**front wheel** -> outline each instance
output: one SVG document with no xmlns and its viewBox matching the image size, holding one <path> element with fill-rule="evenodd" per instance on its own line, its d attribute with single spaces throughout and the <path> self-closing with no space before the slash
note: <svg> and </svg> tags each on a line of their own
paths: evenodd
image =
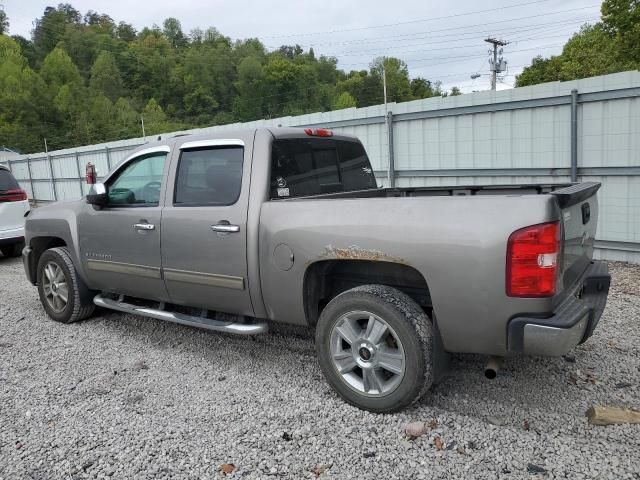
<svg viewBox="0 0 640 480">
<path fill-rule="evenodd" d="M 316 348 L 320 366 L 327 380 L 333 388 L 346 402 L 365 410 L 381 413 L 387 413 L 397 411 L 417 401 L 433 383 L 433 330 L 430 320 L 421 308 L 408 296 L 399 290 L 381 285 L 365 285 L 347 291 L 334 298 L 323 311 L 319 319 L 316 331 Z"/>
<path fill-rule="evenodd" d="M 88 317 L 96 310 L 92 300 L 93 295 L 78 275 L 67 247 L 57 247 L 45 251 L 40 258 L 37 269 L 38 289 L 41 302 L 46 312 L 53 320 L 63 323 L 71 323 Z"/>
</svg>

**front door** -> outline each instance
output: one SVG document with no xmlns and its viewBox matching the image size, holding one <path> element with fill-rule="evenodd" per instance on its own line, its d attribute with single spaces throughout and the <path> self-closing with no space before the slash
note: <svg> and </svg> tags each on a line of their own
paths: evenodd
<svg viewBox="0 0 640 480">
<path fill-rule="evenodd" d="M 168 297 L 161 274 L 160 242 L 161 236 L 161 206 L 160 199 L 165 187 L 163 180 L 166 176 L 168 147 L 154 147 L 126 162 L 106 183 L 109 203 L 101 209 L 87 204 L 78 219 L 80 254 L 91 288 L 149 299 L 163 300 Z"/>
<path fill-rule="evenodd" d="M 182 144 L 175 173 L 175 190 L 167 194 L 163 215 L 161 235 L 163 270 L 166 287 L 172 302 L 179 304 L 241 315 L 253 315 L 247 280 L 247 211 L 249 187 L 250 157 L 241 139 L 219 140 L 208 142 L 189 142 Z"/>
</svg>

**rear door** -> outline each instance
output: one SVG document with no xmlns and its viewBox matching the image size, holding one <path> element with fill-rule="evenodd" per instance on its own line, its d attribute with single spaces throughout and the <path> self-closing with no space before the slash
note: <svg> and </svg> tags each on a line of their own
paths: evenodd
<svg viewBox="0 0 640 480">
<path fill-rule="evenodd" d="M 172 168 L 174 189 L 168 193 L 162 221 L 162 251 L 163 271 L 166 287 L 172 302 L 179 304 L 241 315 L 253 315 L 247 280 L 247 214 L 251 157 L 251 144 L 245 145 L 244 139 L 232 138 L 207 141 L 186 142 L 181 145 L 176 167 Z"/>
<path fill-rule="evenodd" d="M 81 258 L 92 288 L 154 300 L 165 300 L 167 295 L 161 272 L 160 242 L 161 236 L 161 200 L 166 184 L 169 146 L 158 146 L 143 150 L 127 161 L 108 180 L 106 184 L 109 201 L 105 207 L 99 208 L 87 204 L 78 218 L 79 241 Z"/>
</svg>

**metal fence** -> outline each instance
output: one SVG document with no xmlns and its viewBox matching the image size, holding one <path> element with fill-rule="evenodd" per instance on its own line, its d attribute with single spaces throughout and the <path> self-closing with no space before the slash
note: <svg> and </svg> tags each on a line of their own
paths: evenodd
<svg viewBox="0 0 640 480">
<path fill-rule="evenodd" d="M 356 109 L 349 109 L 205 128 L 165 134 L 218 132 L 242 127 L 287 126 L 325 126 L 341 132 L 357 135 L 366 147 L 380 183 L 384 185 L 417 186 L 530 183 L 535 182 L 600 181 L 603 185 L 599 195 L 600 214 L 597 238 L 597 257 L 640 263 L 640 72 L 634 71 L 568 82 L 557 82 L 496 92 L 484 91 L 455 97 L 435 98 Z M 87 192 L 83 177 L 85 162 L 95 163 L 99 177 L 122 161 L 133 149 L 145 142 L 138 138 L 77 148 L 23 156 L 9 161 L 10 167 L 31 198 L 42 201 L 78 198 Z"/>
</svg>

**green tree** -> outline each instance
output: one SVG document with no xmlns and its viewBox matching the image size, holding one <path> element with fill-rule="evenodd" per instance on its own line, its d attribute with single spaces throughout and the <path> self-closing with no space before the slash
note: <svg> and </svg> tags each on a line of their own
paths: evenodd
<svg viewBox="0 0 640 480">
<path fill-rule="evenodd" d="M 176 61 L 173 49 L 166 38 L 158 31 L 143 31 L 134 42 L 130 43 L 127 53 L 129 60 L 127 64 L 130 69 L 128 77 L 128 83 L 135 97 L 142 99 L 156 98 L 158 102 L 165 104 L 169 102 L 173 96 L 172 88 L 167 78 L 175 65 Z"/>
<path fill-rule="evenodd" d="M 430 81 L 425 79 L 421 77 L 413 78 L 410 83 L 411 95 L 414 99 L 418 99 L 427 98 L 441 95 L 436 90 Z"/>
<path fill-rule="evenodd" d="M 458 86 L 454 86 L 451 88 L 450 95 L 451 96 L 457 96 L 462 95 L 462 93 Z"/>
<path fill-rule="evenodd" d="M 640 0 L 605 0 L 601 7 L 602 21 L 591 25 L 585 25 L 566 43 L 561 54 L 546 58 L 537 55 L 516 79 L 516 86 L 522 86 L 557 80 L 570 80 L 640 68 Z"/>
<path fill-rule="evenodd" d="M 379 57 L 371 64 L 371 75 L 382 79 L 383 69 L 386 76 L 387 90 L 387 97 L 389 102 L 400 102 L 412 99 L 411 90 L 411 86 L 409 77 L 407 64 L 402 60 L 392 57 Z"/>
<path fill-rule="evenodd" d="M 131 104 L 126 98 L 121 97 L 116 102 L 114 106 L 114 134 L 115 138 L 128 138 L 142 135 L 140 117 Z"/>
<path fill-rule="evenodd" d="M 165 133 L 171 129 L 171 127 L 167 119 L 167 117 L 162 108 L 154 98 L 151 98 L 146 105 L 142 113 L 142 116 L 144 120 L 145 130 L 147 135 L 153 135 L 163 133 Z"/>
<path fill-rule="evenodd" d="M 116 28 L 115 34 L 117 38 L 126 42 L 131 42 L 135 40 L 137 34 L 136 31 L 132 25 L 125 22 L 121 21 Z"/>
<path fill-rule="evenodd" d="M 66 32 L 67 27 L 80 24 L 81 18 L 80 13 L 69 4 L 59 4 L 57 8 L 53 7 L 46 7 L 43 16 L 34 22 L 35 27 L 33 33 L 33 37 L 34 47 L 38 56 L 38 61 L 43 60 L 47 54 L 55 48 Z"/>
<path fill-rule="evenodd" d="M 112 138 L 117 131 L 115 122 L 116 118 L 116 112 L 113 104 L 104 94 L 98 94 L 91 99 L 88 111 L 89 123 L 91 127 L 90 132 L 90 142 L 97 143 L 104 142 Z"/>
<path fill-rule="evenodd" d="M 180 21 L 175 18 L 170 17 L 166 19 L 163 23 L 163 32 L 165 36 L 173 47 L 176 48 L 185 46 L 187 43 L 187 39 L 183 34 Z"/>
<path fill-rule="evenodd" d="M 241 121 L 263 118 L 263 93 L 265 89 L 264 76 L 264 72 L 260 58 L 253 56 L 248 56 L 243 58 L 238 66 L 238 79 L 234 85 L 238 95 L 234 98 L 233 110 L 236 116 Z"/>
<path fill-rule="evenodd" d="M 111 52 L 101 51 L 91 69 L 90 87 L 98 92 L 100 92 L 112 101 L 116 100 L 121 96 L 123 88 L 122 78 L 114 57 Z"/>
<path fill-rule="evenodd" d="M 607 33 L 600 23 L 592 26 L 585 26 L 568 41 L 563 48 L 562 54 L 545 59 L 540 56 L 534 58 L 530 66 L 526 67 L 516 80 L 516 86 L 523 86 L 552 81 L 564 81 L 617 72 L 635 67 L 630 59 L 622 58 L 619 51 L 616 40 Z"/>
<path fill-rule="evenodd" d="M 198 124 L 205 124 L 211 122 L 219 106 L 216 100 L 214 99 L 209 90 L 202 86 L 198 86 L 192 91 L 186 94 L 184 98 L 184 104 L 186 113 L 192 117 L 194 122 Z"/>
<path fill-rule="evenodd" d="M 640 1 L 636 0 L 605 0 L 602 5 L 601 11 L 602 15 L 602 28 L 615 39 L 615 43 L 617 48 L 619 57 L 632 64 L 636 69 L 640 63 Z"/>
<path fill-rule="evenodd" d="M 48 110 L 47 99 L 44 95 L 45 86 L 40 76 L 28 66 L 26 60 L 21 54 L 19 45 L 12 38 L 0 34 L 0 146 L 6 146 L 25 151 L 33 151 L 39 149 L 44 128 L 44 114 Z"/>
<path fill-rule="evenodd" d="M 0 10 L 0 35 L 4 34 L 8 34 L 9 30 L 9 21 L 7 16 L 5 12 L 1 7 Z"/>
<path fill-rule="evenodd" d="M 347 92 L 343 92 L 338 96 L 337 96 L 333 104 L 333 109 L 336 110 L 344 109 L 354 107 L 356 107 L 356 100 Z"/>
<path fill-rule="evenodd" d="M 100 14 L 94 11 L 90 10 L 84 15 L 84 24 L 91 27 L 96 31 L 107 34 L 110 36 L 113 36 L 117 28 L 113 19 L 109 16 L 105 14 Z"/>
<path fill-rule="evenodd" d="M 57 89 L 66 84 L 82 85 L 83 81 L 78 69 L 69 56 L 62 48 L 56 48 L 48 54 L 44 60 L 41 70 L 41 74 L 43 78 L 53 89 Z"/>
</svg>

